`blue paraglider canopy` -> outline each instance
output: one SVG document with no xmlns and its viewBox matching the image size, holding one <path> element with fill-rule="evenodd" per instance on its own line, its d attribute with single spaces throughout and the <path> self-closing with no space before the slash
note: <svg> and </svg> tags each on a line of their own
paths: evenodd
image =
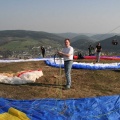
<svg viewBox="0 0 120 120">
<path fill-rule="evenodd" d="M 113 95 L 115 96 L 111 96 L 93 97 L 89 98 L 73 99 L 68 99 L 64 100 L 60 99 L 43 99 L 25 100 L 14 100 L 10 99 L 0 98 L 0 119 L 5 120 L 7 120 L 7 117 L 11 117 L 11 119 L 10 120 L 51 120 L 120 120 L 120 95 Z"/>
<path fill-rule="evenodd" d="M 83 63 L 73 62 L 72 68 L 75 69 L 85 69 L 94 70 L 98 70 L 113 69 L 120 69 L 120 63 L 103 63 L 105 64 L 101 63 Z M 48 60 L 46 60 L 45 63 L 50 66 L 59 68 L 61 68 L 59 67 L 64 68 L 64 63 L 62 59 L 56 59 L 54 63 L 54 60 L 52 59 Z"/>
</svg>

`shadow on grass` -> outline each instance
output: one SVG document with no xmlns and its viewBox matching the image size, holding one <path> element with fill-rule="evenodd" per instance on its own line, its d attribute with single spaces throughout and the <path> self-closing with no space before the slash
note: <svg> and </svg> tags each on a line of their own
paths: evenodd
<svg viewBox="0 0 120 120">
<path fill-rule="evenodd" d="M 66 85 L 56 84 L 51 84 L 39 83 L 27 83 L 29 84 L 25 84 L 31 86 L 36 86 L 47 87 L 60 88 L 65 86 Z"/>
<path fill-rule="evenodd" d="M 5 85 L 8 86 L 6 85 L 13 86 L 36 86 L 34 87 L 38 86 L 43 87 L 48 87 L 57 88 L 61 88 L 65 87 L 65 85 L 61 85 L 57 84 L 59 85 L 55 84 L 51 84 L 39 83 L 34 83 L 20 84 L 12 84 L 0 83 L 1 85 Z"/>
<path fill-rule="evenodd" d="M 116 70 L 112 70 L 115 72 L 120 72 L 120 69 Z"/>
</svg>

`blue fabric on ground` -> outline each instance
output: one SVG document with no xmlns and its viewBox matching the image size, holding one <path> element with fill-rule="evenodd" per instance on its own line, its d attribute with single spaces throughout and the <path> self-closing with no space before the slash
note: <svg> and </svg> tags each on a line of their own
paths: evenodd
<svg viewBox="0 0 120 120">
<path fill-rule="evenodd" d="M 89 98 L 71 99 L 64 99 L 66 100 L 58 99 L 43 99 L 25 100 L 14 100 L 10 99 L 0 98 L 0 114 L 5 112 L 11 107 L 15 108 L 23 112 L 32 120 L 120 120 L 120 95 L 115 95 L 113 96 L 109 96 L 93 97 Z"/>
<path fill-rule="evenodd" d="M 81 63 L 73 63 L 72 68 L 73 69 L 82 69 L 95 70 L 101 70 L 112 69 L 113 70 L 120 69 L 120 63 L 116 63 L 104 64 L 98 64 L 100 63 L 96 64 L 92 64 L 88 63 L 90 64 L 86 63 L 87 64 L 83 63 L 85 64 Z M 52 62 L 49 60 L 45 60 L 45 63 L 50 66 L 58 68 L 62 67 L 60 68 L 64 68 L 64 64 L 58 64 L 52 61 Z"/>
</svg>

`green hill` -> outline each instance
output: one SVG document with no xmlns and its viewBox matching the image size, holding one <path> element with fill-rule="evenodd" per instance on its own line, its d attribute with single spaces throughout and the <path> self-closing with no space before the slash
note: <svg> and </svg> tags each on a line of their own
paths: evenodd
<svg viewBox="0 0 120 120">
<path fill-rule="evenodd" d="M 65 38 L 63 38 L 52 33 L 42 32 L 33 31 L 19 30 L 7 30 L 3 31 L 0 31 L 0 50 L 23 50 L 30 49 L 35 46 L 37 47 L 40 46 L 51 46 L 56 47 L 62 44 L 64 39 Z"/>
<path fill-rule="evenodd" d="M 57 34 L 40 31 L 36 31 L 18 30 L 3 30 L 5 31 L 0 31 L 0 56 L 2 53 L 2 55 L 9 53 L 8 51 L 10 51 L 12 55 L 12 53 L 17 51 L 18 54 L 24 52 L 28 52 L 32 55 L 35 50 L 32 49 L 35 48 L 40 48 L 40 46 L 45 46 L 45 47 L 50 55 L 55 50 L 63 47 L 64 43 L 64 41 L 65 37 L 60 36 Z M 98 36 L 90 36 L 92 37 L 85 35 L 79 35 L 71 39 L 71 44 L 75 49 L 79 49 L 84 51 L 88 51 L 88 46 L 91 44 L 95 49 L 96 44 L 97 44 L 96 40 Z M 120 46 L 119 48 L 120 40 L 120 36 L 117 36 L 118 45 L 113 45 L 112 42 L 113 39 L 116 39 L 116 36 L 115 36 L 102 40 L 99 41 L 101 43 L 103 50 L 103 52 L 115 52 L 119 53 L 120 51 Z M 70 36 L 70 33 L 66 35 L 68 35 Z M 73 35 L 72 32 L 71 34 Z M 78 34 L 73 34 L 76 35 Z M 65 35 L 67 34 L 63 34 Z M 100 38 L 100 35 L 99 36 Z M 7 53 L 6 52 L 7 50 Z"/>
<path fill-rule="evenodd" d="M 83 50 L 88 50 L 88 46 L 94 44 L 95 43 L 94 39 L 90 39 L 92 38 L 85 35 L 80 35 L 76 37 L 71 40 L 72 41 L 71 45 L 76 48 Z"/>
</svg>

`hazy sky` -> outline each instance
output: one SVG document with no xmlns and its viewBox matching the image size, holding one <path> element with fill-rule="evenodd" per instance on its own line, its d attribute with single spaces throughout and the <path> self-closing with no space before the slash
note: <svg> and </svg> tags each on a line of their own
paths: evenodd
<svg viewBox="0 0 120 120">
<path fill-rule="evenodd" d="M 76 33 L 107 33 L 114 29 L 116 29 L 115 30 L 111 32 L 115 32 L 120 33 L 120 0 L 0 0 L 0 30 L 24 30 L 43 31 L 53 33 L 73 32 Z"/>
</svg>

